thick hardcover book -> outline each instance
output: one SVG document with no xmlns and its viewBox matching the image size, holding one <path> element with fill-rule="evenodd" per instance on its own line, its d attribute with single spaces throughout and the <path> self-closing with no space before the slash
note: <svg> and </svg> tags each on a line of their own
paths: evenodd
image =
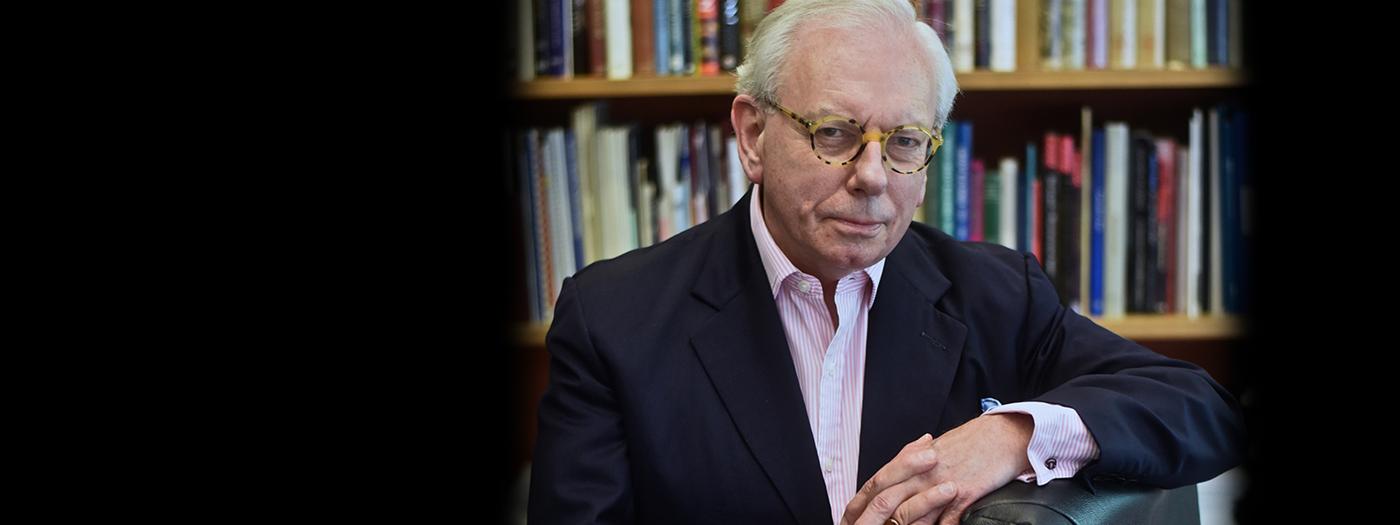
<svg viewBox="0 0 1400 525">
<path fill-rule="evenodd" d="M 1162 292 L 1162 304 L 1164 312 L 1175 312 L 1177 304 L 1176 289 L 1178 231 L 1177 227 L 1178 189 L 1179 185 L 1176 170 L 1177 149 L 1172 139 L 1158 139 L 1157 144 L 1157 161 L 1159 168 L 1159 196 L 1157 212 L 1160 247 L 1158 255 L 1159 278 Z"/>
<path fill-rule="evenodd" d="M 674 73 L 671 67 L 672 62 L 670 33 L 671 25 L 671 12 L 672 0 L 652 0 L 655 72 L 659 76 L 667 76 Z"/>
<path fill-rule="evenodd" d="M 1089 275 L 1089 304 L 1090 314 L 1094 316 L 1104 316 L 1104 244 L 1106 203 L 1105 186 L 1106 179 L 1105 166 L 1105 131 L 1097 128 L 1093 133 L 1092 143 L 1091 206 L 1091 219 Z"/>
<path fill-rule="evenodd" d="M 982 70 L 989 69 L 991 57 L 991 39 L 990 0 L 974 0 L 975 13 L 974 17 L 976 46 L 974 56 L 974 64 L 976 69 Z"/>
<path fill-rule="evenodd" d="M 1082 311 L 1080 291 L 1080 246 L 1081 242 L 1080 229 L 1080 206 L 1082 189 L 1078 182 L 1079 158 L 1073 137 L 1065 134 L 1061 137 L 1062 153 L 1061 157 L 1060 206 L 1060 268 L 1063 290 L 1061 296 L 1062 303 L 1077 311 Z"/>
<path fill-rule="evenodd" d="M 655 40 L 655 17 L 653 11 L 653 0 L 630 0 L 633 61 L 634 76 L 656 76 Z"/>
<path fill-rule="evenodd" d="M 1149 257 L 1148 248 L 1149 208 L 1148 204 L 1149 194 L 1149 158 L 1148 151 L 1151 139 L 1141 131 L 1134 131 L 1130 145 L 1132 164 L 1130 175 L 1129 229 L 1128 272 L 1128 311 L 1136 313 L 1148 312 L 1148 287 Z"/>
<path fill-rule="evenodd" d="M 1043 216 L 1042 223 L 1044 224 L 1042 245 L 1044 257 L 1043 262 L 1046 273 L 1062 298 L 1064 293 L 1060 264 L 1060 235 L 1062 231 L 1060 224 L 1061 187 L 1062 175 L 1061 159 L 1062 151 L 1058 135 L 1048 132 L 1044 139 L 1045 160 L 1043 181 L 1044 195 Z"/>
<path fill-rule="evenodd" d="M 700 74 L 707 76 L 715 76 L 719 74 L 720 68 L 719 46 L 720 18 L 718 0 L 696 0 L 699 34 L 699 38 Z"/>
<path fill-rule="evenodd" d="M 1147 195 L 1145 215 L 1146 219 L 1146 245 L 1145 260 L 1143 264 L 1145 285 L 1144 304 L 1147 313 L 1165 313 L 1164 304 L 1162 300 L 1160 272 L 1160 247 L 1161 239 L 1159 231 L 1158 206 L 1160 187 L 1160 177 L 1158 161 L 1154 139 L 1149 136 L 1143 136 L 1143 146 L 1147 160 Z"/>
<path fill-rule="evenodd" d="M 720 13 L 719 45 L 720 51 L 720 70 L 727 72 L 734 72 L 742 59 L 740 40 L 740 13 L 739 0 L 722 0 L 722 7 Z"/>
</svg>

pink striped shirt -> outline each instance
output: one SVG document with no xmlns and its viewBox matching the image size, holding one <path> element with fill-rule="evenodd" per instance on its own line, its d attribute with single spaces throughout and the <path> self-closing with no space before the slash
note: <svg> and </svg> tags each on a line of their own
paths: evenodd
<svg viewBox="0 0 1400 525">
<path fill-rule="evenodd" d="M 885 262 L 883 258 L 871 266 L 845 276 L 836 283 L 835 300 L 839 326 L 834 327 L 824 301 L 821 280 L 799 271 L 775 244 L 761 211 L 758 185 L 754 187 L 750 208 L 751 226 L 785 332 L 824 479 L 834 523 L 838 523 L 847 503 L 856 492 L 868 314 L 876 295 Z M 1039 402 L 1024 402 L 1001 406 L 986 413 L 1013 412 L 1030 414 L 1036 423 L 1028 453 L 1033 470 L 1022 474 L 1018 479 L 1043 485 L 1053 479 L 1072 476 L 1098 454 L 1097 446 L 1073 409 Z"/>
</svg>

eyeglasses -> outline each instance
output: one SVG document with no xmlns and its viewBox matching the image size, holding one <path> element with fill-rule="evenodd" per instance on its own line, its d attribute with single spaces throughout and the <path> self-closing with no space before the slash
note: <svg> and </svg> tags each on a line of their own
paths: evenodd
<svg viewBox="0 0 1400 525">
<path fill-rule="evenodd" d="M 882 144 L 882 162 L 892 170 L 904 174 L 913 174 L 927 167 L 943 141 L 941 137 L 928 128 L 912 124 L 898 126 L 886 132 L 867 131 L 852 118 L 832 115 L 815 120 L 809 120 L 774 102 L 772 105 L 807 129 L 812 147 L 818 158 L 829 165 L 845 166 L 858 158 L 868 143 L 877 140 Z"/>
</svg>

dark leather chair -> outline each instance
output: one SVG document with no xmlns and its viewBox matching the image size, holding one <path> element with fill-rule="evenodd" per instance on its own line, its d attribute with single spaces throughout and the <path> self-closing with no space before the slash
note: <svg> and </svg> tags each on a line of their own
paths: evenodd
<svg viewBox="0 0 1400 525">
<path fill-rule="evenodd" d="M 1197 489 L 1195 484 L 1175 489 L 1163 489 L 1117 480 L 1102 478 L 1093 481 L 1095 492 L 1090 492 L 1082 481 L 1066 479 L 1053 481 L 1042 487 L 1026 483 L 1014 482 L 989 494 L 971 506 L 961 522 L 965 525 L 1082 525 L 1101 524 L 1124 525 L 1200 525 L 1200 516 Z"/>
</svg>

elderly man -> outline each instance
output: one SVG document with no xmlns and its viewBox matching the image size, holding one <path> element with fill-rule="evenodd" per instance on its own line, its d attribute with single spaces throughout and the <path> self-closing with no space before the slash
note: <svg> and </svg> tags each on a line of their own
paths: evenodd
<svg viewBox="0 0 1400 525">
<path fill-rule="evenodd" d="M 999 246 L 959 242 L 911 219 L 923 199 L 926 173 L 957 90 L 948 57 L 934 31 L 917 20 L 907 0 L 789 0 L 762 21 L 750 45 L 731 112 L 742 164 L 754 187 L 732 210 L 663 243 L 589 266 L 564 283 L 546 343 L 551 356 L 549 388 L 541 404 L 529 507 L 531 523 L 956 523 L 970 503 L 1013 480 L 1043 484 L 1062 477 L 1106 475 L 1169 487 L 1207 480 L 1241 461 L 1242 423 L 1235 400 L 1198 367 L 1155 354 L 1063 308 L 1034 258 Z"/>
</svg>

